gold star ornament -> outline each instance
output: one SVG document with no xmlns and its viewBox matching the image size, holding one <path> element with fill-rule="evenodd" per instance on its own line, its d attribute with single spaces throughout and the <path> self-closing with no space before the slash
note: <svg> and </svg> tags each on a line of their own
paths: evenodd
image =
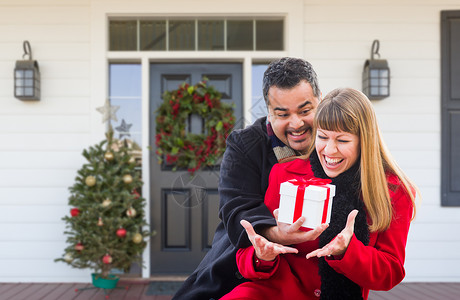
<svg viewBox="0 0 460 300">
<path fill-rule="evenodd" d="M 116 122 L 118 121 L 116 115 L 117 110 L 121 107 L 119 106 L 111 106 L 110 103 L 109 99 L 106 99 L 104 106 L 102 106 L 95 109 L 102 114 L 102 123 L 112 120 Z"/>
</svg>

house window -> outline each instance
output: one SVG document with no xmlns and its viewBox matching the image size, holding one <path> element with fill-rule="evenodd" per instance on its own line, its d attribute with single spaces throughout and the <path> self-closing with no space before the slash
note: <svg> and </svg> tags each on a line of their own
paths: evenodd
<svg viewBox="0 0 460 300">
<path fill-rule="evenodd" d="M 109 51 L 281 51 L 285 50 L 284 41 L 284 18 L 247 18 L 243 19 L 233 18 L 218 19 L 166 18 L 157 18 L 141 19 L 110 19 L 109 24 Z"/>
<path fill-rule="evenodd" d="M 146 51 L 155 51 L 164 50 L 166 47 L 166 25 L 164 21 L 156 20 L 158 21 L 153 20 L 151 21 L 144 21 L 140 23 L 140 38 L 140 49 Z M 110 40 L 110 49 L 115 49 L 120 50 L 117 45 L 112 43 L 112 36 L 116 41 L 119 34 L 116 30 L 122 30 L 123 24 L 120 24 L 115 21 L 111 21 L 110 24 L 111 31 Z M 134 43 L 130 50 L 134 50 L 137 48 Z M 120 29 L 114 29 L 112 34 L 112 28 L 116 28 L 118 25 Z M 136 34 L 132 38 L 136 39 Z"/>
<path fill-rule="evenodd" d="M 120 107 L 116 113 L 117 121 L 112 121 L 112 127 L 114 131 L 114 139 L 127 139 L 132 144 L 134 154 L 137 159 L 141 159 L 142 140 L 141 107 L 141 64 L 131 64 L 111 63 L 109 66 L 109 97 L 111 105 Z"/>
<path fill-rule="evenodd" d="M 228 20 L 227 23 L 227 50 L 232 51 L 232 50 L 239 51 L 249 51 L 254 50 L 253 22 L 244 20 L 241 21 L 237 20 Z"/>
<path fill-rule="evenodd" d="M 116 49 L 119 51 L 128 51 L 137 49 L 137 21 L 111 21 L 109 28 L 109 37 L 110 35 L 109 48 L 112 49 Z"/>
<path fill-rule="evenodd" d="M 224 20 L 198 20 L 198 30 L 199 34 L 198 39 L 198 51 L 220 51 L 224 50 L 224 35 L 222 34 L 224 31 Z"/>
<path fill-rule="evenodd" d="M 263 79 L 263 75 L 269 64 L 252 64 L 252 89 L 251 108 L 250 110 L 251 114 L 251 118 L 252 124 L 256 120 L 261 117 L 267 116 L 267 109 L 263 95 L 262 87 Z"/>
<path fill-rule="evenodd" d="M 192 51 L 195 49 L 195 22 L 186 20 L 185 21 L 181 20 L 172 20 L 168 22 L 168 32 L 169 50 L 172 51 L 182 50 L 185 51 L 187 50 Z"/>
<path fill-rule="evenodd" d="M 274 21 L 264 20 L 260 20 L 256 22 L 256 50 L 268 50 L 273 51 L 280 50 L 284 49 L 283 44 L 283 20 Z"/>
</svg>

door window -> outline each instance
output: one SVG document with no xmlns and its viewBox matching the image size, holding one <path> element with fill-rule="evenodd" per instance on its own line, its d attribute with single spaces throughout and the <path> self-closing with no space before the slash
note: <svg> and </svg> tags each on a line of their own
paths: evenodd
<svg viewBox="0 0 460 300">
<path fill-rule="evenodd" d="M 252 64 L 252 90 L 251 107 L 250 112 L 251 110 L 251 121 L 252 123 L 259 118 L 267 115 L 267 109 L 263 95 L 262 88 L 263 79 L 263 75 L 269 64 Z"/>
<path fill-rule="evenodd" d="M 141 64 L 127 64 L 113 63 L 109 65 L 109 98 L 111 105 L 120 107 L 116 113 L 117 121 L 112 121 L 112 127 L 114 131 L 114 138 L 121 140 L 125 139 L 132 144 L 134 154 L 137 160 L 141 160 L 142 138 L 142 125 L 141 114 L 142 110 L 141 93 Z"/>
</svg>

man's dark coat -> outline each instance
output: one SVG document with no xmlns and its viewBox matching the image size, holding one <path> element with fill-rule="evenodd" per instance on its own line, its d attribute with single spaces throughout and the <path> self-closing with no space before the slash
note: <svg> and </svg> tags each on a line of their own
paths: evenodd
<svg viewBox="0 0 460 300">
<path fill-rule="evenodd" d="M 237 285 L 246 281 L 239 273 L 236 264 L 236 252 L 238 248 L 250 246 L 247 235 L 240 223 L 242 219 L 249 221 L 257 231 L 265 227 L 277 225 L 274 219 L 264 203 L 264 196 L 267 189 L 270 170 L 277 161 L 268 136 L 266 126 L 266 117 L 259 119 L 252 125 L 247 128 L 232 132 L 227 139 L 227 147 L 221 164 L 219 185 L 220 205 L 219 216 L 221 220 L 216 230 L 211 248 L 197 268 L 188 278 L 172 300 L 199 300 L 218 299 L 230 291 Z"/>
</svg>

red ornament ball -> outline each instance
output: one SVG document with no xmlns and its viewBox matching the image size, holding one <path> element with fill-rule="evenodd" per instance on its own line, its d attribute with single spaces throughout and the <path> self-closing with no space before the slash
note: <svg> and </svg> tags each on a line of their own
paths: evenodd
<svg viewBox="0 0 460 300">
<path fill-rule="evenodd" d="M 79 243 L 78 242 L 75 246 L 75 250 L 78 251 L 82 251 L 84 248 L 83 244 Z"/>
<path fill-rule="evenodd" d="M 132 195 L 134 195 L 134 198 L 137 199 L 141 196 L 140 195 L 138 191 L 134 189 L 132 192 Z"/>
<path fill-rule="evenodd" d="M 125 237 L 127 232 L 126 233 L 126 229 L 122 228 L 121 228 L 119 229 L 118 229 L 116 233 L 117 235 L 118 236 L 122 238 Z"/>
<path fill-rule="evenodd" d="M 106 264 L 111 264 L 113 259 L 112 258 L 109 254 L 106 254 L 102 259 L 103 263 Z"/>
<path fill-rule="evenodd" d="M 72 208 L 70 211 L 71 216 L 73 217 L 77 217 L 79 215 L 80 211 L 78 208 Z"/>
</svg>

